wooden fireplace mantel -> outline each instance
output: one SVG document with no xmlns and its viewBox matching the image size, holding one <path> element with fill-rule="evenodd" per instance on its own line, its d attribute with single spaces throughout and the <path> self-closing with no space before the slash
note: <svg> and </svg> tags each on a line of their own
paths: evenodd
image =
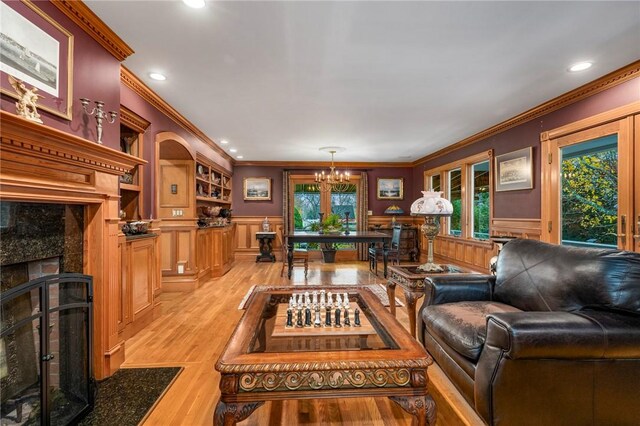
<svg viewBox="0 0 640 426">
<path fill-rule="evenodd" d="M 18 201 L 85 205 L 84 222 L 83 273 L 93 276 L 94 284 L 94 324 L 93 355 L 94 373 L 97 379 L 108 377 L 124 362 L 124 340 L 119 334 L 118 307 L 122 305 L 121 284 L 122 261 L 118 243 L 122 235 L 119 222 L 119 176 L 146 161 L 141 159 L 44 125 L 32 122 L 5 111 L 0 111 L 0 199 L 4 201 Z"/>
</svg>

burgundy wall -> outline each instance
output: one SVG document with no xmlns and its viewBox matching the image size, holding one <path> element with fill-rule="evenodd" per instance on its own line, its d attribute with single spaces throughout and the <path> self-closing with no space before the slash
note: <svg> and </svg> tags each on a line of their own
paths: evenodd
<svg viewBox="0 0 640 426">
<path fill-rule="evenodd" d="M 38 110 L 45 125 L 94 141 L 96 140 L 96 122 L 94 117 L 85 122 L 82 107 L 78 99 L 82 97 L 88 98 L 92 101 L 101 100 L 105 102 L 105 110 L 110 111 L 119 111 L 120 62 L 109 53 L 98 43 L 49 2 L 38 1 L 37 6 L 59 24 L 73 34 L 74 38 L 73 67 L 72 120 L 68 121 L 45 111 Z M 103 145 L 119 150 L 119 118 L 112 124 L 103 124 Z M 16 113 L 15 100 L 3 94 L 0 103 L 1 109 L 12 113 Z"/>
<path fill-rule="evenodd" d="M 546 131 L 640 100 L 640 78 L 636 78 L 556 111 L 460 149 L 416 167 L 413 174 L 414 186 L 420 189 L 423 185 L 423 171 L 494 148 L 494 155 L 499 155 L 527 147 L 533 146 L 534 170 L 534 187 L 530 190 L 525 190 L 494 193 L 494 218 L 540 218 L 541 212 L 541 195 L 540 180 L 541 174 L 540 151 L 540 133 Z"/>
<path fill-rule="evenodd" d="M 233 216 L 282 216 L 282 173 L 286 169 L 282 167 L 252 166 L 235 166 L 233 180 Z M 391 205 L 396 204 L 403 208 L 408 216 L 411 204 L 419 195 L 414 192 L 413 172 L 411 168 L 388 168 L 373 168 L 367 169 L 369 181 L 369 209 L 373 211 L 373 215 L 382 215 L 385 209 Z M 243 179 L 247 177 L 270 177 L 272 181 L 272 201 L 243 201 Z M 376 183 L 378 178 L 404 178 L 404 200 L 376 200 Z M 300 170 L 301 173 L 313 174 L 314 170 Z M 353 173 L 358 172 L 358 168 L 348 168 Z"/>
<path fill-rule="evenodd" d="M 120 103 L 151 123 L 144 135 L 144 147 L 143 158 L 149 163 L 145 166 L 144 175 L 144 210 L 147 217 L 152 213 L 154 218 L 158 216 L 155 210 L 155 190 L 156 184 L 154 176 L 155 165 L 155 146 L 157 133 L 169 131 L 176 133 L 187 141 L 195 151 L 199 152 L 215 163 L 230 171 L 233 169 L 231 163 L 223 158 L 208 145 L 197 138 L 146 101 L 127 86 L 121 85 L 120 90 Z"/>
</svg>

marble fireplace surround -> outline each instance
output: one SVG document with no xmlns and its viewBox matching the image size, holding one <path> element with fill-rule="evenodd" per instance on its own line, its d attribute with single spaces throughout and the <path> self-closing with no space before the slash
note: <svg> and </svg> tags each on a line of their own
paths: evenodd
<svg viewBox="0 0 640 426">
<path fill-rule="evenodd" d="M 0 200 L 9 201 L 72 204 L 84 205 L 84 225 L 83 272 L 94 277 L 94 318 L 93 363 L 96 380 L 107 377 L 117 370 L 124 360 L 124 342 L 118 334 L 118 315 L 121 298 L 119 284 L 121 267 L 118 252 L 118 240 L 123 236 L 119 228 L 119 177 L 137 165 L 146 163 L 146 161 L 53 128 L 32 122 L 0 110 L 0 133 Z"/>
</svg>

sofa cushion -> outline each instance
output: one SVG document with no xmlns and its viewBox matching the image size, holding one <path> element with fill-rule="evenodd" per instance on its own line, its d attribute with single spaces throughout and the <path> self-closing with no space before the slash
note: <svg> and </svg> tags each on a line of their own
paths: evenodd
<svg viewBox="0 0 640 426">
<path fill-rule="evenodd" d="M 580 248 L 543 243 L 538 241 L 518 239 L 508 242 L 502 250 L 498 258 L 496 282 L 494 287 L 493 300 L 514 306 L 525 311 L 576 311 L 586 307 L 595 307 L 620 309 L 637 313 L 640 311 L 640 254 L 610 249 Z"/>
<path fill-rule="evenodd" d="M 475 362 L 480 356 L 486 337 L 486 321 L 489 314 L 505 312 L 519 312 L 519 309 L 501 303 L 485 301 L 469 301 L 427 306 L 423 310 L 422 315 L 426 331 L 435 336 L 461 355 Z"/>
</svg>

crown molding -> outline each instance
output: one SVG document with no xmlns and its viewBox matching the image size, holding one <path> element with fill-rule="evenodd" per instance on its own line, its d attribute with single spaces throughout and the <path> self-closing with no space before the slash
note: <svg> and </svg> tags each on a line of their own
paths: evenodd
<svg viewBox="0 0 640 426">
<path fill-rule="evenodd" d="M 637 77 L 640 75 L 640 60 L 639 60 L 586 84 L 511 118 L 433 153 L 423 157 L 413 162 L 412 165 L 417 166 L 477 142 L 485 139 L 532 120 L 555 111 L 591 96 Z"/>
<path fill-rule="evenodd" d="M 51 0 L 51 3 L 78 25 L 82 29 L 99 43 L 117 59 L 121 62 L 134 53 L 133 49 L 129 46 L 112 30 L 82 1 L 62 0 Z"/>
<path fill-rule="evenodd" d="M 307 169 L 311 170 L 320 167 L 330 167 L 332 162 L 322 161 L 318 162 L 310 161 L 236 161 L 235 166 L 275 167 Z M 337 168 L 356 168 L 361 169 L 387 167 L 402 168 L 413 167 L 413 163 L 407 162 L 334 162 L 334 166 Z"/>
<path fill-rule="evenodd" d="M 216 152 L 231 163 L 232 165 L 236 164 L 235 160 L 221 148 L 210 138 L 187 119 L 168 103 L 152 90 L 126 67 L 121 65 L 121 70 L 120 75 L 121 79 L 121 83 L 128 87 L 138 95 L 183 128 L 208 145 Z"/>
<path fill-rule="evenodd" d="M 144 133 L 151 123 L 126 107 L 121 105 L 120 110 L 120 122 L 130 128 L 140 133 Z"/>
</svg>

